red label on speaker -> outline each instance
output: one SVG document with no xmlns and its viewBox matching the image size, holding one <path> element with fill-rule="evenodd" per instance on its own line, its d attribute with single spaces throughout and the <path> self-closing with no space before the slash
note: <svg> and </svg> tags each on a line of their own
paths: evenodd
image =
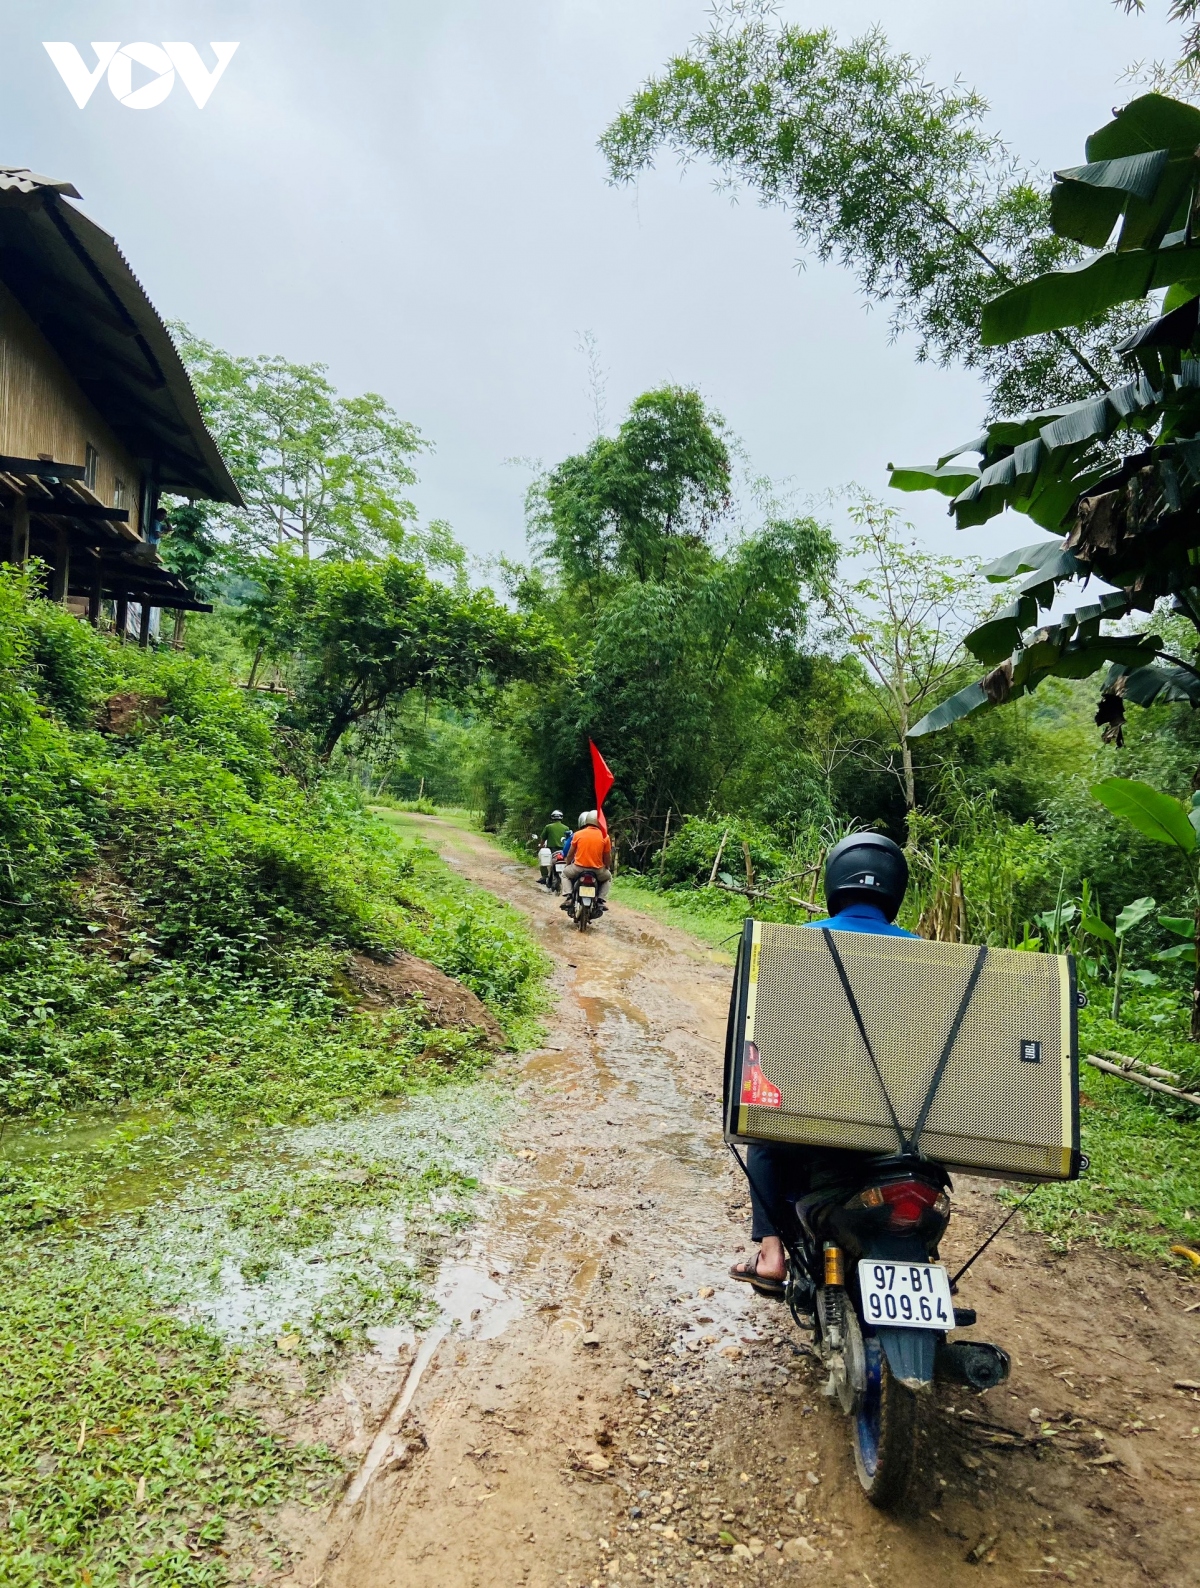
<svg viewBox="0 0 1200 1588">
<path fill-rule="evenodd" d="M 779 1108 L 783 1105 L 781 1091 L 766 1077 L 761 1068 L 757 1046 L 753 1041 L 746 1043 L 742 1077 L 741 1103 L 745 1105 Z"/>
</svg>

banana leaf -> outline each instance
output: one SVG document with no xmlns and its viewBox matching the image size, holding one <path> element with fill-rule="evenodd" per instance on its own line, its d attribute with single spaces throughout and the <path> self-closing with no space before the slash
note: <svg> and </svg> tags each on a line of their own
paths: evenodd
<svg viewBox="0 0 1200 1588">
<path fill-rule="evenodd" d="M 959 495 L 964 488 L 979 477 L 979 468 L 966 462 L 942 465 L 900 466 L 889 464 L 889 483 L 894 488 L 905 491 L 915 491 L 933 489 L 952 498 Z"/>
<path fill-rule="evenodd" d="M 1200 314 L 1200 297 L 1192 297 L 1170 312 L 1164 314 L 1116 344 L 1114 352 L 1126 356 L 1137 352 L 1163 348 L 1190 349 L 1195 338 Z"/>
<path fill-rule="evenodd" d="M 1173 155 L 1165 148 L 1056 172 L 1051 195 L 1051 223 L 1055 232 L 1097 249 L 1106 246 L 1119 219 L 1123 222 L 1115 245 L 1118 251 L 1158 247 L 1169 230 L 1186 220 L 1186 204 L 1190 197 L 1197 169 L 1191 151 Z"/>
<path fill-rule="evenodd" d="M 1200 706 L 1200 677 L 1183 668 L 1167 663 L 1154 663 L 1144 666 L 1130 668 L 1117 664 L 1103 682 L 1105 691 L 1119 690 L 1124 699 L 1139 706 L 1148 706 L 1157 702 L 1189 703 L 1194 707 Z"/>
<path fill-rule="evenodd" d="M 1039 571 L 1058 558 L 1063 549 L 1061 539 L 1054 538 L 1033 545 L 1017 549 L 987 565 L 981 571 L 983 576 L 991 582 L 1006 582 L 1018 574 Z"/>
<path fill-rule="evenodd" d="M 1129 669 L 1150 662 L 1162 643 L 1158 635 L 1122 635 L 1079 634 L 1078 614 L 1068 614 L 1054 627 L 1038 631 L 1024 648 L 1016 650 L 1010 659 L 981 680 L 967 686 L 934 709 L 909 730 L 908 737 L 914 738 L 937 732 L 981 707 L 1003 704 L 1033 690 L 1047 677 L 1085 678 L 1097 672 L 1106 660 Z"/>
<path fill-rule="evenodd" d="M 1151 896 L 1142 896 L 1123 907 L 1116 919 L 1116 935 L 1121 938 L 1150 918 L 1157 907 L 1157 901 Z"/>
<path fill-rule="evenodd" d="M 1128 252 L 1104 252 L 1089 262 L 1061 271 L 1049 272 L 1005 292 L 984 305 L 980 336 L 985 347 L 1005 344 L 1023 337 L 1072 326 L 1099 316 L 1117 304 L 1145 297 L 1149 292 L 1181 282 L 1200 285 L 1200 248 L 1172 242 L 1180 234 L 1168 234 L 1159 249 L 1135 249 Z"/>
<path fill-rule="evenodd" d="M 963 643 L 972 656 L 984 665 L 995 665 L 1009 657 L 1019 648 L 1022 636 L 1036 618 L 1037 604 L 1033 598 L 1026 596 L 1007 606 L 965 636 Z"/>
<path fill-rule="evenodd" d="M 1127 822 L 1145 836 L 1156 842 L 1177 847 L 1187 853 L 1195 851 L 1198 842 L 1196 833 L 1189 822 L 1186 810 L 1179 801 L 1138 780 L 1114 777 L 1102 781 L 1092 787 L 1092 795 L 1111 812 Z"/>
<path fill-rule="evenodd" d="M 1182 152 L 1195 149 L 1200 143 L 1200 109 L 1165 95 L 1149 93 L 1137 98 L 1116 112 L 1113 119 L 1087 139 L 1085 150 L 1087 160 L 1094 163 L 1166 148 Z"/>
<path fill-rule="evenodd" d="M 974 682 L 947 699 L 928 713 L 914 726 L 909 730 L 907 737 L 914 738 L 943 730 L 954 722 L 991 703 L 981 684 Z"/>
</svg>

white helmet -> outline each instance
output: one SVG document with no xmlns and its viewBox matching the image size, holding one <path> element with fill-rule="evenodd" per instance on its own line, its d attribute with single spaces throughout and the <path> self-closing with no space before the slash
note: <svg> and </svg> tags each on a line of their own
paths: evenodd
<svg viewBox="0 0 1200 1588">
<path fill-rule="evenodd" d="M 599 821 L 598 812 L 594 809 L 581 812 L 579 820 L 580 827 L 591 826 L 599 826 Z"/>
</svg>

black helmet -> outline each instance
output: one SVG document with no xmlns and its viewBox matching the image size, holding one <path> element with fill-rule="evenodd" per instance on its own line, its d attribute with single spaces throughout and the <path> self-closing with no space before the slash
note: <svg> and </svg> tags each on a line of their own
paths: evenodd
<svg viewBox="0 0 1200 1588">
<path fill-rule="evenodd" d="M 842 839 L 828 854 L 825 867 L 825 893 L 829 912 L 835 915 L 847 906 L 857 903 L 871 903 L 880 909 L 889 921 L 893 921 L 900 908 L 908 883 L 908 866 L 903 852 L 897 844 L 885 836 L 874 832 L 859 832 Z"/>
</svg>

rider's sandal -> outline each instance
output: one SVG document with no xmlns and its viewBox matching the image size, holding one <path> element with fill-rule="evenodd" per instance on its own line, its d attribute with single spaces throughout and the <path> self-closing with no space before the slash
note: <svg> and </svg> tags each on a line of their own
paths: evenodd
<svg viewBox="0 0 1200 1588">
<path fill-rule="evenodd" d="M 785 1290 L 784 1281 L 757 1274 L 757 1267 L 762 1249 L 754 1255 L 752 1264 L 747 1260 L 736 1263 L 728 1271 L 733 1279 L 750 1284 L 755 1289 L 761 1293 L 775 1297 L 783 1297 Z"/>
</svg>

